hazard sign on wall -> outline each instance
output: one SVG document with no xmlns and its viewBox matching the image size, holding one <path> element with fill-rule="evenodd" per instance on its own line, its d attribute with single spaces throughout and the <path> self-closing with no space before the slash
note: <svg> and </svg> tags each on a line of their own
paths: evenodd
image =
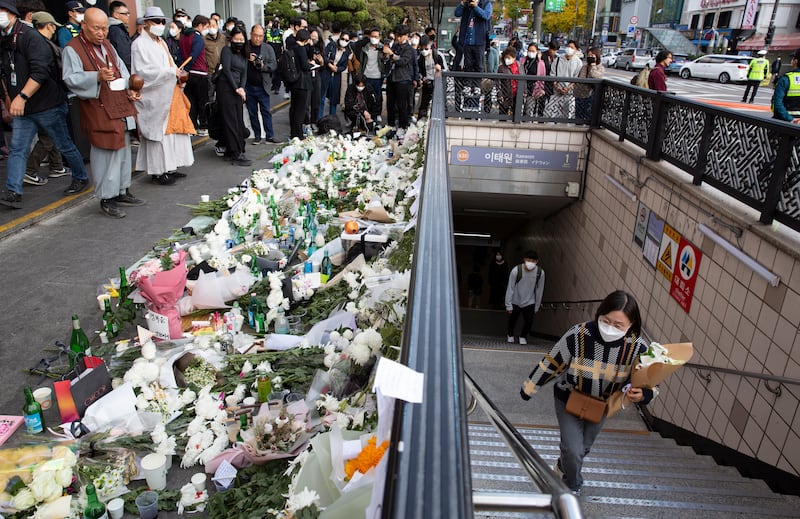
<svg viewBox="0 0 800 519">
<path fill-rule="evenodd" d="M 659 250 L 658 258 L 656 266 L 657 270 L 671 283 L 673 279 L 673 274 L 675 270 L 675 266 L 678 253 L 678 248 L 682 238 L 681 235 L 668 224 L 665 224 Z"/>
<path fill-rule="evenodd" d="M 702 256 L 702 252 L 690 242 L 681 237 L 678 246 L 678 252 L 674 268 L 670 290 L 670 294 L 688 314 L 692 302 L 695 285 L 698 275 L 699 267 Z"/>
</svg>

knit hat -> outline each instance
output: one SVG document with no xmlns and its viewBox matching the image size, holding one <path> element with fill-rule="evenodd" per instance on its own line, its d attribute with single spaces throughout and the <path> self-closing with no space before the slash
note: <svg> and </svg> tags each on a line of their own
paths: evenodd
<svg viewBox="0 0 800 519">
<path fill-rule="evenodd" d="M 16 6 L 16 2 L 12 0 L 0 0 L 0 8 L 4 9 L 10 12 L 16 16 L 19 16 L 19 12 Z"/>
</svg>

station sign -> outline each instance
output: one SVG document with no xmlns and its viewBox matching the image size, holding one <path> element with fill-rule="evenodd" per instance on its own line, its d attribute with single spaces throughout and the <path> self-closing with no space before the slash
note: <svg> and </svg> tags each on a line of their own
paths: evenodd
<svg viewBox="0 0 800 519">
<path fill-rule="evenodd" d="M 466 146 L 451 146 L 450 165 L 516 168 L 567 171 L 577 171 L 579 152 L 569 151 L 515 149 Z"/>
</svg>

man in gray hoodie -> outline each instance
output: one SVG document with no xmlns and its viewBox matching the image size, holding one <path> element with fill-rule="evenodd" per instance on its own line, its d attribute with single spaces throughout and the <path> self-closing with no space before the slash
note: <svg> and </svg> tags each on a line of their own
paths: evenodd
<svg viewBox="0 0 800 519">
<path fill-rule="evenodd" d="M 505 296 L 505 307 L 509 314 L 507 339 L 508 343 L 515 343 L 514 335 L 517 321 L 521 313 L 523 319 L 523 324 L 519 339 L 520 344 L 527 344 L 527 339 L 532 327 L 534 314 L 540 310 L 545 281 L 544 271 L 538 266 L 539 256 L 535 251 L 530 250 L 525 252 L 523 263 L 512 268 L 510 274 Z"/>
</svg>

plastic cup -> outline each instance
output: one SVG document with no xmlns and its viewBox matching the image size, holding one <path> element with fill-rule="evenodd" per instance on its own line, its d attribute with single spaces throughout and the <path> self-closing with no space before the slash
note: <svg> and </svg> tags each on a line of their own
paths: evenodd
<svg viewBox="0 0 800 519">
<path fill-rule="evenodd" d="M 154 491 L 147 491 L 142 493 L 135 499 L 135 503 L 139 511 L 140 517 L 142 519 L 155 519 L 158 515 L 158 494 Z"/>
<path fill-rule="evenodd" d="M 124 512 L 124 500 L 119 498 L 115 498 L 108 502 L 106 506 L 110 519 L 122 519 Z"/>
<path fill-rule="evenodd" d="M 210 201 L 210 196 L 208 195 L 201 195 L 200 200 L 200 201 L 205 203 Z"/>
<path fill-rule="evenodd" d="M 97 298 L 98 305 L 101 311 L 105 311 L 105 301 L 111 299 L 110 295 L 106 293 L 105 293 L 98 295 Z"/>
<path fill-rule="evenodd" d="M 243 399 L 243 405 L 248 406 L 252 406 L 256 404 L 256 398 L 252 397 L 247 397 Z"/>
<path fill-rule="evenodd" d="M 152 453 L 145 456 L 141 462 L 141 467 L 148 485 L 151 490 L 162 490 L 166 488 L 166 455 L 156 453 Z"/>
<path fill-rule="evenodd" d="M 190 481 L 193 486 L 197 492 L 201 492 L 205 491 L 207 478 L 206 474 L 202 473 L 197 473 L 191 477 Z"/>
<path fill-rule="evenodd" d="M 34 400 L 39 403 L 43 411 L 52 408 L 52 389 L 47 387 L 38 388 L 33 391 Z"/>
</svg>

